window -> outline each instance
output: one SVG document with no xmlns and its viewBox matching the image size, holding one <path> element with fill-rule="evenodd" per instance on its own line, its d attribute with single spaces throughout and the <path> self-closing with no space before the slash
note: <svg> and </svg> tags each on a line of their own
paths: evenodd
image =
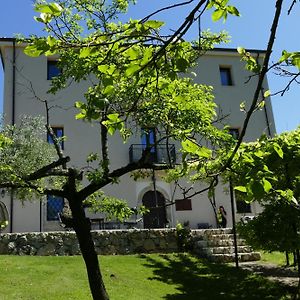
<svg viewBox="0 0 300 300">
<path fill-rule="evenodd" d="M 237 191 L 235 191 L 236 209 L 237 213 L 241 213 L 242 214 L 247 213 L 251 213 L 251 205 L 250 203 L 246 203 L 244 200 L 241 196 L 242 195 L 241 192 Z"/>
<path fill-rule="evenodd" d="M 250 203 L 246 203 L 246 202 L 240 199 L 237 198 L 239 197 L 236 197 L 236 203 L 237 213 L 251 213 L 251 207 Z M 237 194 L 235 195 L 237 196 Z"/>
<path fill-rule="evenodd" d="M 237 140 L 239 139 L 239 129 L 235 128 L 230 128 L 229 130 L 229 134 L 231 134 L 234 139 Z"/>
<path fill-rule="evenodd" d="M 47 80 L 51 80 L 52 78 L 57 76 L 61 74 L 61 71 L 57 64 L 57 61 L 55 60 L 48 60 L 47 63 Z"/>
<path fill-rule="evenodd" d="M 47 221 L 54 221 L 58 220 L 58 213 L 61 213 L 63 209 L 64 205 L 64 199 L 61 197 L 54 196 L 52 195 L 48 195 L 47 198 Z"/>
<path fill-rule="evenodd" d="M 181 211 L 192 210 L 192 206 L 191 199 L 187 198 L 185 199 L 179 200 L 175 200 L 175 203 L 176 211 Z"/>
<path fill-rule="evenodd" d="M 64 143 L 62 139 L 61 139 L 64 135 L 64 132 L 63 127 L 52 127 L 52 129 L 57 138 L 60 139 L 60 143 L 62 149 L 64 149 Z M 52 138 L 48 132 L 47 137 L 47 142 L 51 144 L 53 144 L 54 143 Z"/>
<path fill-rule="evenodd" d="M 151 148 L 150 152 L 153 153 L 155 152 L 156 134 L 156 129 L 154 128 L 142 128 L 141 141 L 143 148 L 143 149 L 148 148 L 152 146 L 155 146 Z"/>
<path fill-rule="evenodd" d="M 232 81 L 231 72 L 231 68 L 229 67 L 220 67 L 219 70 L 220 68 L 220 72 L 221 84 L 224 86 L 229 86 L 233 85 Z"/>
</svg>

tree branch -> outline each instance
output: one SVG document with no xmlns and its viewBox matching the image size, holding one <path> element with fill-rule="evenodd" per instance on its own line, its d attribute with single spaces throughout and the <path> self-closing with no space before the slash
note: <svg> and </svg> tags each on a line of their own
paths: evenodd
<svg viewBox="0 0 300 300">
<path fill-rule="evenodd" d="M 65 164 L 70 161 L 70 157 L 62 157 L 64 158 L 59 158 L 57 161 L 53 162 L 46 166 L 45 166 L 31 174 L 25 177 L 23 180 L 28 181 L 35 180 L 46 176 L 48 172 L 49 171 L 57 167 Z"/>
<path fill-rule="evenodd" d="M 258 83 L 256 88 L 251 106 L 247 113 L 246 117 L 244 121 L 241 133 L 236 145 L 233 151 L 228 159 L 222 167 L 220 172 L 224 171 L 231 163 L 242 142 L 244 137 L 251 117 L 256 108 L 263 82 L 267 73 L 269 68 L 268 69 L 269 62 L 276 36 L 277 28 L 279 23 L 279 19 L 281 14 L 283 0 L 276 0 L 276 10 L 271 29 L 271 31 L 265 56 L 260 74 L 259 75 Z"/>
</svg>

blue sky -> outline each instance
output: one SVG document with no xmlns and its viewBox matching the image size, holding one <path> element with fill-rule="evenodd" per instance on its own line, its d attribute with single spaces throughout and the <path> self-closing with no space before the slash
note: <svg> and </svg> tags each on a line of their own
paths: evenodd
<svg viewBox="0 0 300 300">
<path fill-rule="evenodd" d="M 240 11 L 242 16 L 238 18 L 230 17 L 226 23 L 221 22 L 215 23 L 211 21 L 209 16 L 203 18 L 201 25 L 202 29 L 210 28 L 212 31 L 227 30 L 231 37 L 231 43 L 225 47 L 235 48 L 239 46 L 255 49 L 266 49 L 267 42 L 270 30 L 270 26 L 274 12 L 274 1 L 244 0 L 245 1 L 232 0 L 231 3 L 237 6 Z M 41 34 L 41 26 L 36 23 L 33 19 L 34 13 L 32 0 L 10 0 L 3 3 L 0 12 L 0 37 L 13 37 L 17 32 L 25 35 L 34 34 Z M 300 123 L 300 85 L 295 85 L 282 97 L 280 96 L 272 97 L 272 102 L 277 132 L 295 129 Z M 287 17 L 287 6 L 284 10 L 280 25 L 280 29 L 278 33 L 272 59 L 274 60 L 279 57 L 282 50 L 295 51 L 300 51 L 300 40 L 298 37 L 297 29 L 299 25 L 298 19 L 300 15 L 300 4 L 295 6 L 291 15 Z M 160 3 L 169 4 L 174 3 L 177 1 L 165 0 L 139 0 L 138 5 L 130 10 L 130 17 L 135 18 L 141 17 L 148 13 L 153 12 Z M 166 27 L 174 30 L 183 19 L 189 7 L 185 8 L 181 8 L 165 14 L 158 15 L 156 19 L 162 19 L 167 22 Z M 272 93 L 282 89 L 286 82 L 284 79 L 272 73 L 268 75 L 269 86 Z M 190 40 L 197 38 L 197 30 L 195 26 L 188 34 L 186 38 Z M 2 101 L 2 94 L 3 76 L 1 67 L 0 82 L 0 101 Z"/>
</svg>

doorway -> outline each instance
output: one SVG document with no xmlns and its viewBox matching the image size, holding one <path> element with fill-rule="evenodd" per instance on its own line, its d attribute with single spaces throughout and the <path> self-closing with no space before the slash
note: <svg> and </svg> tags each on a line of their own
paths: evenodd
<svg viewBox="0 0 300 300">
<path fill-rule="evenodd" d="M 145 207 L 149 210 L 149 212 L 143 216 L 144 226 L 144 228 L 164 228 L 166 225 L 167 221 L 166 214 L 165 199 L 163 195 L 159 192 L 151 191 L 147 191 L 144 195 L 142 199 L 142 202 Z"/>
</svg>

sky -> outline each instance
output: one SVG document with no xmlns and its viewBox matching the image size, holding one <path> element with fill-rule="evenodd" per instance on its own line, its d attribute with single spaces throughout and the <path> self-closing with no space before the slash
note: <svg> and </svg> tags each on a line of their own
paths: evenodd
<svg viewBox="0 0 300 300">
<path fill-rule="evenodd" d="M 241 17 L 229 17 L 225 23 L 221 22 L 213 23 L 209 15 L 201 18 L 201 28 L 215 31 L 226 30 L 231 37 L 231 42 L 222 47 L 236 48 L 240 46 L 250 49 L 266 49 L 272 21 L 275 9 L 273 4 L 277 1 L 247 0 L 231 0 L 230 3 L 238 8 L 241 14 Z M 36 14 L 33 9 L 33 0 L 0 0 L 3 1 L 0 12 L 0 37 L 13 37 L 17 34 L 22 34 L 26 36 L 33 34 L 42 35 L 42 27 L 32 19 Z M 297 84 L 292 86 L 288 92 L 283 96 L 272 96 L 272 104 L 276 128 L 278 133 L 295 129 L 300 125 L 300 85 Z M 273 62 L 279 58 L 282 50 L 293 51 L 300 51 L 300 42 L 298 30 L 299 26 L 300 8 L 300 4 L 297 4 L 289 16 L 287 14 L 288 6 L 292 1 L 286 0 L 278 32 L 272 57 Z M 138 0 L 138 4 L 130 9 L 128 16 L 132 18 L 140 18 L 147 14 L 152 12 L 163 4 L 168 5 L 179 1 L 163 0 Z M 156 19 L 163 20 L 166 22 L 166 28 L 171 30 L 175 29 L 183 20 L 190 7 L 181 7 L 167 13 L 157 14 Z M 284 88 L 287 83 L 285 79 L 271 72 L 268 76 L 268 80 L 271 93 L 274 93 Z M 197 38 L 197 26 L 194 26 L 185 37 L 189 41 Z M 3 71 L 0 66 L 0 106 L 2 109 L 3 81 Z"/>
</svg>

